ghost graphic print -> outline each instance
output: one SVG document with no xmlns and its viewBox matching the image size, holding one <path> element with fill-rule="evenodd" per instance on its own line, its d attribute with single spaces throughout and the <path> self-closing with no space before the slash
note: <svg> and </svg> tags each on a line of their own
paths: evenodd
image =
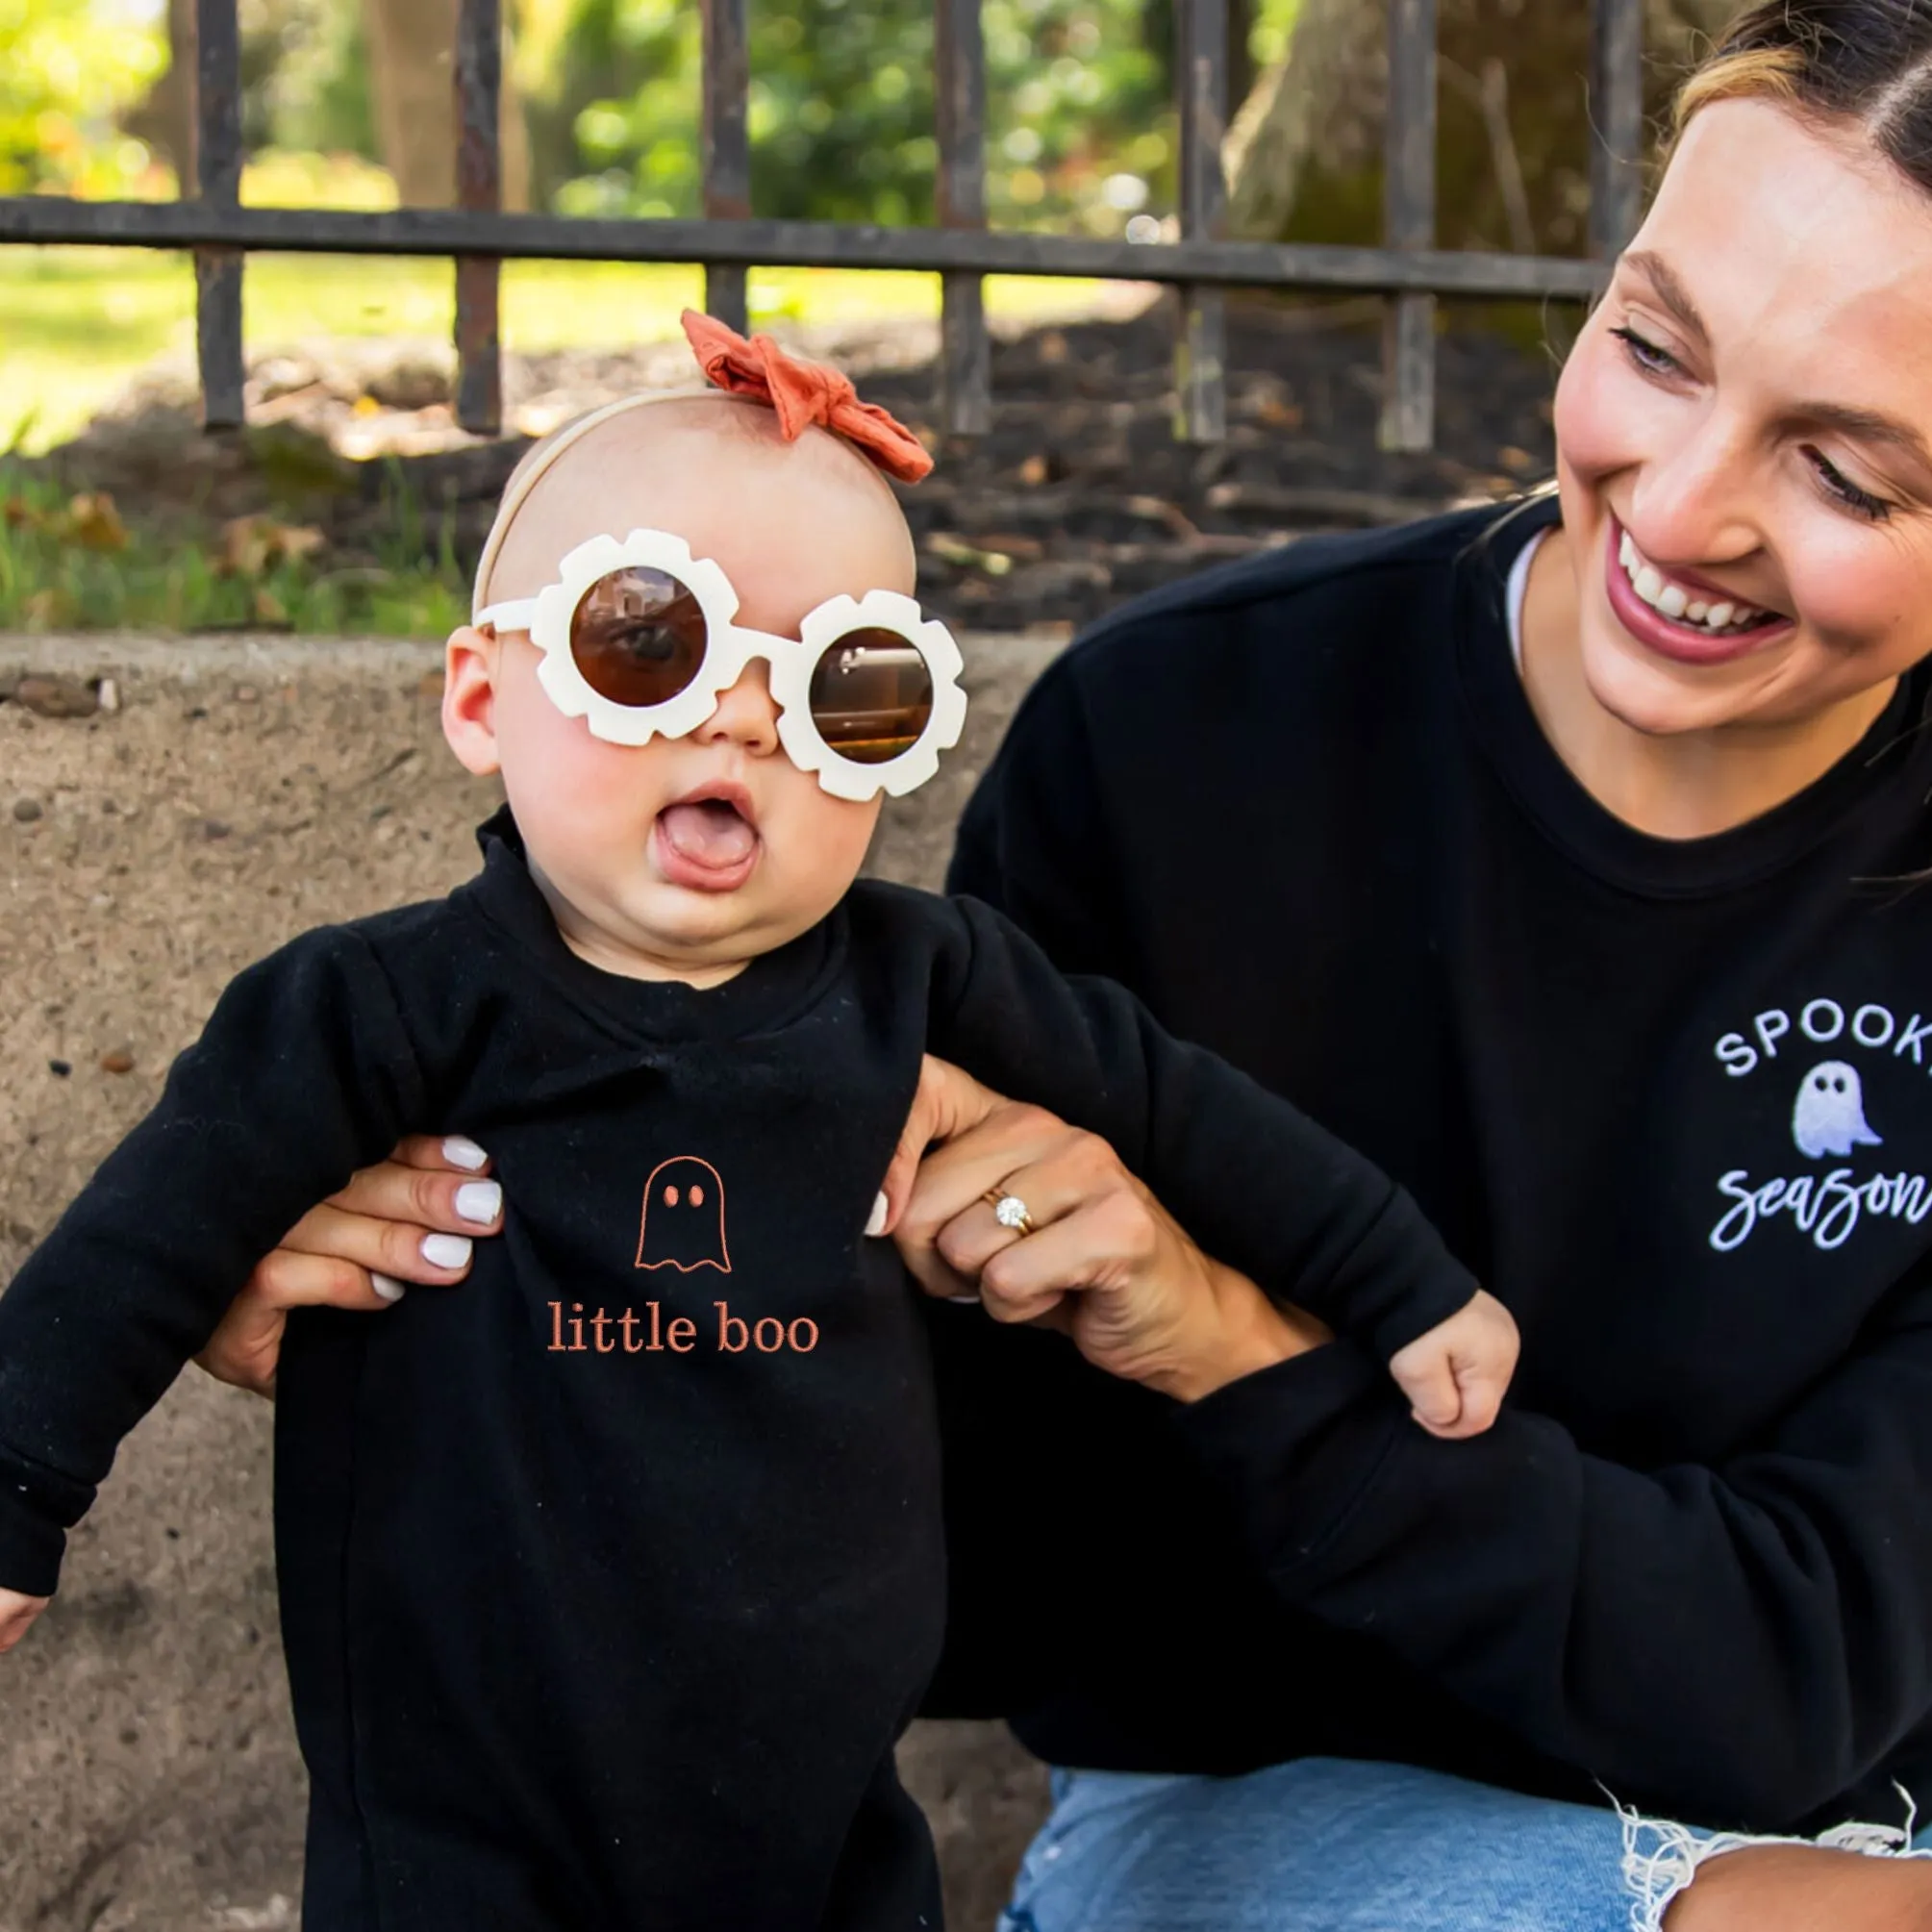
<svg viewBox="0 0 1932 1932">
<path fill-rule="evenodd" d="M 678 1157 L 660 1163 L 646 1182 L 636 1267 L 642 1269 L 670 1267 L 686 1273 L 707 1267 L 731 1273 L 725 1228 L 724 1190 L 721 1179 L 711 1164 L 695 1157 Z"/>
<path fill-rule="evenodd" d="M 1860 1075 L 1855 1067 L 1845 1062 L 1832 1061 L 1815 1066 L 1801 1080 L 1792 1117 L 1793 1138 L 1799 1151 L 1811 1158 L 1848 1156 L 1857 1145 L 1882 1145 L 1881 1138 L 1866 1121 Z"/>
</svg>

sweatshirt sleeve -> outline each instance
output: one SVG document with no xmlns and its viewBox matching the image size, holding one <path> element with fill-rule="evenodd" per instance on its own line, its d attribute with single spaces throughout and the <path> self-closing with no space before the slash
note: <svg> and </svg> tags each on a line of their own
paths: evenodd
<svg viewBox="0 0 1932 1932">
<path fill-rule="evenodd" d="M 363 939 L 344 928 L 313 932 L 242 973 L 224 992 L 198 1041 L 175 1061 L 158 1104 L 117 1147 L 0 1296 L 0 1586 L 42 1596 L 54 1592 L 67 1531 L 90 1505 L 119 1444 L 210 1337 L 256 1264 L 307 1210 L 392 1145 L 421 1104 L 419 1074 L 386 975 Z"/>
<path fill-rule="evenodd" d="M 1857 1349 L 1747 1448 L 1717 1465 L 1631 1469 L 1589 1454 L 1555 1421 L 1509 1407 L 1483 1437 L 1443 1443 L 1408 1424 L 1384 1377 L 1345 1342 L 1245 1377 L 1172 1417 L 1236 1512 L 1248 1543 L 1283 1599 L 1341 1629 L 1372 1633 L 1416 1668 L 1547 1755 L 1596 1777 L 1612 1794 L 1716 1824 L 1788 1830 L 1871 1773 L 1932 1704 L 1932 1276 L 1920 1275 Z"/>
<path fill-rule="evenodd" d="M 1065 976 L 1011 920 L 971 899 L 951 902 L 965 938 L 935 1001 L 931 1049 L 1010 1097 L 1042 1106 L 1106 1140 L 1205 1252 L 1248 1275 L 1275 1299 L 1294 1302 L 1388 1356 L 1468 1303 L 1477 1287 L 1403 1190 L 1293 1107 L 1209 1052 L 1167 1036 L 1135 998 L 1113 981 Z"/>
</svg>

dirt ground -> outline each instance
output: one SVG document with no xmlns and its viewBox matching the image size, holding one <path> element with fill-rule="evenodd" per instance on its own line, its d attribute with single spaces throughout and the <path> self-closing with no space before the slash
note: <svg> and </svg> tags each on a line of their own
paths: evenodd
<svg viewBox="0 0 1932 1932">
<path fill-rule="evenodd" d="M 472 828 L 496 799 L 449 757 L 437 728 L 438 652 L 424 645 L 230 638 L 186 641 L 0 637 L 0 683 L 22 669 L 113 680 L 117 709 L 63 720 L 0 702 L 0 1280 L 6 1280 L 118 1136 L 139 1117 L 232 973 L 300 929 L 442 891 L 473 869 Z M 280 1663 L 269 1523 L 270 1408 L 190 1369 L 129 1441 L 96 1509 L 75 1532 L 60 1595 L 19 1649 L 0 1662 L 0 1932 L 233 1932 L 297 1925 L 305 1788 Z M 909 1781 L 933 1819 L 948 1873 L 948 1913 L 954 1932 L 986 1932 L 1044 1796 L 1044 1774 L 997 1725 L 920 1725 L 903 1750 Z M 1060 633 L 970 640 L 967 739 L 936 783 L 890 808 L 872 868 L 897 880 L 937 884 L 958 810 L 1025 686 L 1059 646 Z"/>
</svg>

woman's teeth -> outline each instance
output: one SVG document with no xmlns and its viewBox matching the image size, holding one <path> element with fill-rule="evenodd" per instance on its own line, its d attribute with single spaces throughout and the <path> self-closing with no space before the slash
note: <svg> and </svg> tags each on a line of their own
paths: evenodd
<svg viewBox="0 0 1932 1932">
<path fill-rule="evenodd" d="M 1638 597 L 1671 620 L 1714 634 L 1732 633 L 1757 627 L 1771 614 L 1764 609 L 1731 600 L 1710 602 L 1691 596 L 1679 586 L 1668 581 L 1658 569 L 1643 559 L 1627 533 L 1621 536 L 1618 560 Z"/>
</svg>

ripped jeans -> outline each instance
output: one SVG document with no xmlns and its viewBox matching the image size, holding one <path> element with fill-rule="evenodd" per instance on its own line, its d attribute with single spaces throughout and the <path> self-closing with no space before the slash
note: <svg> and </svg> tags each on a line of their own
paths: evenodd
<svg viewBox="0 0 1932 1932">
<path fill-rule="evenodd" d="M 1052 1813 L 1029 1848 L 997 1932 L 1650 1932 L 1716 1839 L 1598 1807 L 1534 1798 L 1407 1766 L 1309 1758 L 1232 1778 L 1054 1770 Z M 1932 1857 L 1932 1829 L 1908 1842 L 1906 1827 L 1844 1826 L 1825 1840 L 1857 1850 Z"/>
</svg>

